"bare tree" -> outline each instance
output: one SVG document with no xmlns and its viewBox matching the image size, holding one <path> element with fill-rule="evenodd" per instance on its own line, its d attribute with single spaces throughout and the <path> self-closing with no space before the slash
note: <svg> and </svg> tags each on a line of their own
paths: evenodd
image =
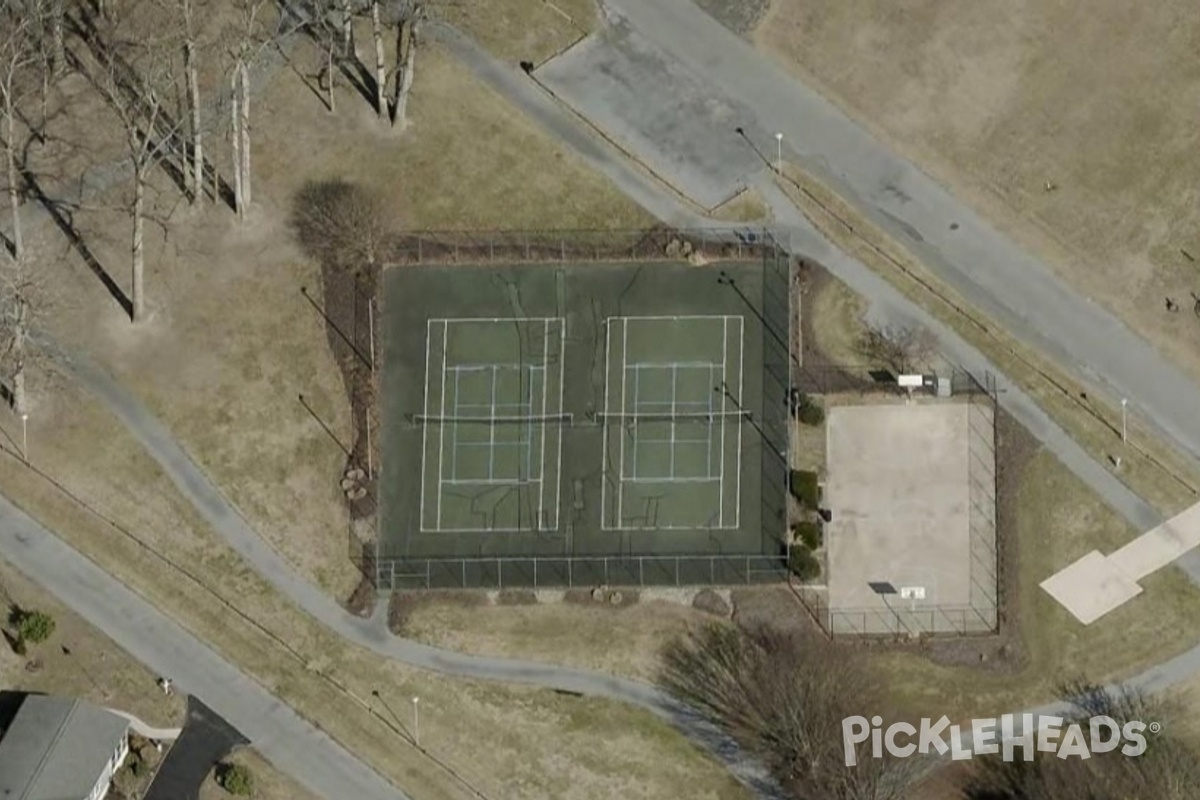
<svg viewBox="0 0 1200 800">
<path fill-rule="evenodd" d="M 27 371 L 33 355 L 28 347 L 32 331 L 44 317 L 53 311 L 57 298 L 44 272 L 39 267 L 35 252 L 39 247 L 25 249 L 20 258 L 11 260 L 0 267 L 0 359 L 9 372 L 13 410 L 20 416 L 29 412 L 27 394 Z"/>
<path fill-rule="evenodd" d="M 339 179 L 307 182 L 294 199 L 291 220 L 291 225 L 301 245 L 310 255 L 323 263 L 352 271 L 357 275 L 374 272 L 379 263 L 381 249 L 390 231 L 390 220 L 379 195 L 359 185 Z"/>
<path fill-rule="evenodd" d="M 406 8 L 397 25 L 395 97 L 393 112 L 393 124 L 403 130 L 407 127 L 407 103 L 413 82 L 419 28 L 426 15 L 426 9 L 424 3 L 414 3 Z"/>
<path fill-rule="evenodd" d="M 191 204 L 196 204 L 203 193 L 204 161 L 203 152 L 203 126 L 201 112 L 199 82 L 199 46 L 196 15 L 198 10 L 203 11 L 202 0 L 176 0 L 184 41 L 183 45 L 184 67 L 189 111 L 188 115 L 192 149 L 189 169 L 189 160 L 185 157 L 185 172 Z"/>
<path fill-rule="evenodd" d="M 870 327 L 861 336 L 857 346 L 861 354 L 872 361 L 877 362 L 898 374 L 909 373 L 927 368 L 936 352 L 937 344 L 935 337 L 926 329 L 915 326 L 897 326 L 888 325 L 880 327 Z"/>
<path fill-rule="evenodd" d="M 38 61 L 35 28 L 38 23 L 39 5 L 28 6 L 9 0 L 4 0 L 0 6 L 0 112 L 3 116 L 3 136 L 5 155 L 6 191 L 11 212 L 12 234 L 11 254 L 14 260 L 20 260 L 23 249 L 23 233 L 20 214 L 22 181 L 17 165 L 17 154 L 21 146 L 16 123 L 21 92 L 27 73 Z"/>
<path fill-rule="evenodd" d="M 129 207 L 133 224 L 131 247 L 132 272 L 131 318 L 136 324 L 145 318 L 144 267 L 144 234 L 148 208 L 147 192 L 149 175 L 152 168 L 163 155 L 171 151 L 173 142 L 183 124 L 181 120 L 173 120 L 166 112 L 158 90 L 173 83 L 174 77 L 168 47 L 144 41 L 141 47 L 144 57 L 140 59 L 136 71 L 122 68 L 121 63 L 111 51 L 97 82 L 122 126 L 127 153 L 134 170 L 133 197 Z"/>
<path fill-rule="evenodd" d="M 387 72 L 385 60 L 383 37 L 383 28 L 381 20 L 381 9 L 379 0 L 371 0 L 372 31 L 374 44 L 376 69 L 375 73 L 376 109 L 380 118 L 385 118 L 389 112 L 385 95 L 386 89 Z"/>
<path fill-rule="evenodd" d="M 716 623 L 692 631 L 665 647 L 660 682 L 679 700 L 713 719 L 745 746 L 765 759 L 784 789 L 797 800 L 900 800 L 926 761 L 872 758 L 867 746 L 855 767 L 845 766 L 841 720 L 852 715 L 871 716 L 880 706 L 877 684 L 861 665 L 860 656 L 810 633 L 787 632 L 765 626 L 743 629 Z"/>
<path fill-rule="evenodd" d="M 251 105 L 250 70 L 266 49 L 278 43 L 280 39 L 303 24 L 303 20 L 280 13 L 272 15 L 271 11 L 277 6 L 270 0 L 234 0 L 238 11 L 238 23 L 227 35 L 231 60 L 230 71 L 230 109 L 231 127 L 230 136 L 234 177 L 235 210 L 243 219 L 252 200 L 251 163 Z"/>
</svg>

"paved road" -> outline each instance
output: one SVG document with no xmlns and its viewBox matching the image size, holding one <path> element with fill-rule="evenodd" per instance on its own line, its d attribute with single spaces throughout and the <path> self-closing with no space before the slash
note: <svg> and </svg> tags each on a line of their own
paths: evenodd
<svg viewBox="0 0 1200 800">
<path fill-rule="evenodd" d="M 1131 410 L 1149 421 L 1196 458 L 1200 458 L 1200 415 L 1195 412 L 1200 391 L 1192 380 L 1111 315 L 1055 278 L 1050 268 L 1008 240 L 918 169 L 887 149 L 827 101 L 774 66 L 747 43 L 698 10 L 689 0 L 602 0 L 606 14 L 634 28 L 641 37 L 657 46 L 658 55 L 669 68 L 688 72 L 718 92 L 737 98 L 763 128 L 784 133 L 785 150 L 858 208 L 906 244 L 947 283 L 1015 335 L 1056 360 L 1114 401 L 1129 397 Z M 692 136 L 721 135 L 689 118 L 677 120 Z"/>
<path fill-rule="evenodd" d="M 121 583 L 38 524 L 4 498 L 0 497 L 0 552 L 7 561 L 48 590 L 156 673 L 170 676 L 180 690 L 201 697 L 253 741 L 265 757 L 321 797 L 373 800 L 407 800 L 406 796 L 322 732 L 303 719 L 267 691 Z M 145 688 L 147 692 L 160 691 L 153 683 Z"/>
</svg>

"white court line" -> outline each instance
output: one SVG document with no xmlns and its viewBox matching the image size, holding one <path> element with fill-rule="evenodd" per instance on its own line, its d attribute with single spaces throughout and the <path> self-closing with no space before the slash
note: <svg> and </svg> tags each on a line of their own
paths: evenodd
<svg viewBox="0 0 1200 800">
<path fill-rule="evenodd" d="M 554 518 L 554 524 L 550 530 L 557 530 L 559 526 L 559 511 L 561 503 L 562 454 L 563 446 L 563 429 L 560 424 L 558 428 L 557 451 L 558 449 L 555 490 L 553 498 Z M 555 413 L 562 414 L 564 407 L 565 369 L 565 351 L 566 319 L 560 318 L 559 326 L 560 330 L 560 349 L 559 353 L 560 373 L 560 381 L 559 404 Z"/>
<path fill-rule="evenodd" d="M 489 479 L 493 477 L 494 467 L 495 435 L 496 426 L 494 424 L 489 426 L 490 441 L 491 447 L 489 454 L 489 461 L 487 474 Z M 497 367 L 493 366 L 491 372 L 491 408 L 495 408 L 496 399 Z"/>
<path fill-rule="evenodd" d="M 676 421 L 672 420 L 670 423 L 670 443 L 668 473 L 669 477 L 674 478 L 675 472 L 675 457 Z M 673 365 L 671 369 L 671 394 L 670 405 L 672 415 L 676 412 L 677 381 L 678 377 L 678 367 Z"/>
<path fill-rule="evenodd" d="M 444 458 L 444 442 L 445 424 L 441 423 L 439 427 L 438 481 L 437 517 L 435 530 L 441 530 Z M 440 416 L 445 418 L 446 380 L 448 345 L 448 322 L 442 319 L 443 331 L 442 347 L 443 351 L 441 380 L 442 384 L 442 393 L 440 407 Z"/>
<path fill-rule="evenodd" d="M 451 479 L 457 479 L 457 454 L 460 444 L 457 437 L 459 424 L 458 415 L 459 406 L 457 400 L 461 397 L 460 384 L 460 380 L 461 372 L 452 366 L 450 369 L 455 376 L 454 387 L 455 395 L 454 404 L 450 414 L 453 419 L 452 426 L 452 440 L 450 464 L 451 465 L 450 476 Z"/>
<path fill-rule="evenodd" d="M 724 414 L 728 400 L 727 391 L 728 327 L 728 318 L 723 318 L 722 362 L 721 367 L 721 409 L 722 413 L 720 427 L 720 468 L 719 475 L 720 481 L 718 527 L 724 527 L 724 462 L 726 427 L 726 418 Z M 711 472 L 711 445 L 709 468 Z"/>
<path fill-rule="evenodd" d="M 420 503 L 420 530 L 425 531 L 425 509 L 427 472 L 428 436 L 429 427 L 426 423 L 422 428 L 422 489 Z M 423 406 L 425 418 L 429 416 L 429 407 L 430 355 L 431 333 L 432 327 L 431 322 L 427 320 L 426 359 L 425 381 Z"/>
<path fill-rule="evenodd" d="M 735 518 L 732 527 L 736 528 L 740 527 L 740 516 L 741 496 L 740 492 L 743 467 L 741 460 L 742 448 L 742 441 L 744 437 L 744 426 L 739 423 L 737 441 L 737 454 L 735 460 L 735 472 L 737 477 L 735 499 Z M 739 349 L 738 378 L 738 403 L 742 402 L 744 383 L 744 317 L 737 317 L 738 321 Z M 766 441 L 762 445 L 767 446 Z"/>
<path fill-rule="evenodd" d="M 606 318 L 605 323 L 605 374 L 604 423 L 602 427 L 602 451 L 601 455 L 602 463 L 601 467 L 602 485 L 601 506 L 602 530 L 608 529 L 606 522 L 607 503 L 606 498 L 607 476 L 610 472 L 608 444 L 608 418 L 611 390 L 611 377 L 610 366 L 612 318 Z"/>
<path fill-rule="evenodd" d="M 483 322 L 500 323 L 533 322 L 542 322 L 546 320 L 551 320 L 562 319 L 559 317 L 550 318 L 534 317 L 525 317 L 489 318 L 485 317 L 475 318 L 430 318 L 427 322 L 448 323 L 479 323 Z"/>
<path fill-rule="evenodd" d="M 721 319 L 727 316 L 734 316 L 732 315 L 682 315 L 666 316 L 662 315 L 656 316 L 653 315 L 649 316 L 637 316 L 617 317 L 616 319 L 624 320 L 647 321 L 659 321 L 706 320 Z"/>
<path fill-rule="evenodd" d="M 446 480 L 445 485 L 452 485 L 461 486 L 468 485 L 493 485 L 522 486 L 541 482 L 537 479 L 519 480 L 497 478 L 493 479 L 464 479 Z"/>
<path fill-rule="evenodd" d="M 716 482 L 720 479 L 713 477 L 676 477 L 668 478 L 644 477 L 642 478 L 630 478 L 625 482 L 632 483 L 652 484 L 657 483 L 671 484 L 712 483 Z"/>
<path fill-rule="evenodd" d="M 618 526 L 623 524 L 624 466 L 625 452 L 625 442 L 626 436 L 622 432 L 620 444 L 620 454 L 618 478 L 618 495 L 617 502 L 618 506 L 617 521 Z M 621 411 L 623 419 L 626 411 L 626 372 L 628 368 L 627 360 L 628 318 L 623 318 L 623 348 L 621 366 Z"/>
<path fill-rule="evenodd" d="M 540 530 L 542 517 L 544 510 L 544 481 L 540 480 L 544 475 L 545 465 L 546 428 L 543 424 L 541 431 L 541 451 L 539 465 L 539 498 L 535 530 Z M 544 369 L 548 363 L 549 351 L 549 321 L 547 320 L 544 325 L 543 364 L 542 381 L 543 385 L 542 396 L 542 416 L 545 417 L 547 412 L 547 383 L 548 369 Z M 532 439 L 532 423 L 529 430 Z"/>
</svg>

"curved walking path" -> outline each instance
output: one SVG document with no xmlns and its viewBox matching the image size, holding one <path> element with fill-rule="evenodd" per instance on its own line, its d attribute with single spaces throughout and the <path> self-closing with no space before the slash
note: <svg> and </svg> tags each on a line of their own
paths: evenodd
<svg viewBox="0 0 1200 800">
<path fill-rule="evenodd" d="M 106 708 L 110 712 L 129 720 L 130 728 L 135 733 L 146 738 L 167 741 L 172 741 L 178 738 L 182 732 L 182 728 L 156 728 L 149 725 L 137 717 L 127 712 L 111 708 Z"/>
</svg>

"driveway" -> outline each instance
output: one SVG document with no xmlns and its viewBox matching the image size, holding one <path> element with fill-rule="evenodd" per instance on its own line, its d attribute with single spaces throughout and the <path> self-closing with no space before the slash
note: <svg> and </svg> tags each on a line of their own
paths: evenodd
<svg viewBox="0 0 1200 800">
<path fill-rule="evenodd" d="M 237 747 L 248 743 L 247 739 L 224 719 L 193 696 L 189 696 L 187 703 L 187 718 L 182 733 L 168 752 L 143 800 L 197 800 L 201 785 L 214 767 Z"/>
</svg>

